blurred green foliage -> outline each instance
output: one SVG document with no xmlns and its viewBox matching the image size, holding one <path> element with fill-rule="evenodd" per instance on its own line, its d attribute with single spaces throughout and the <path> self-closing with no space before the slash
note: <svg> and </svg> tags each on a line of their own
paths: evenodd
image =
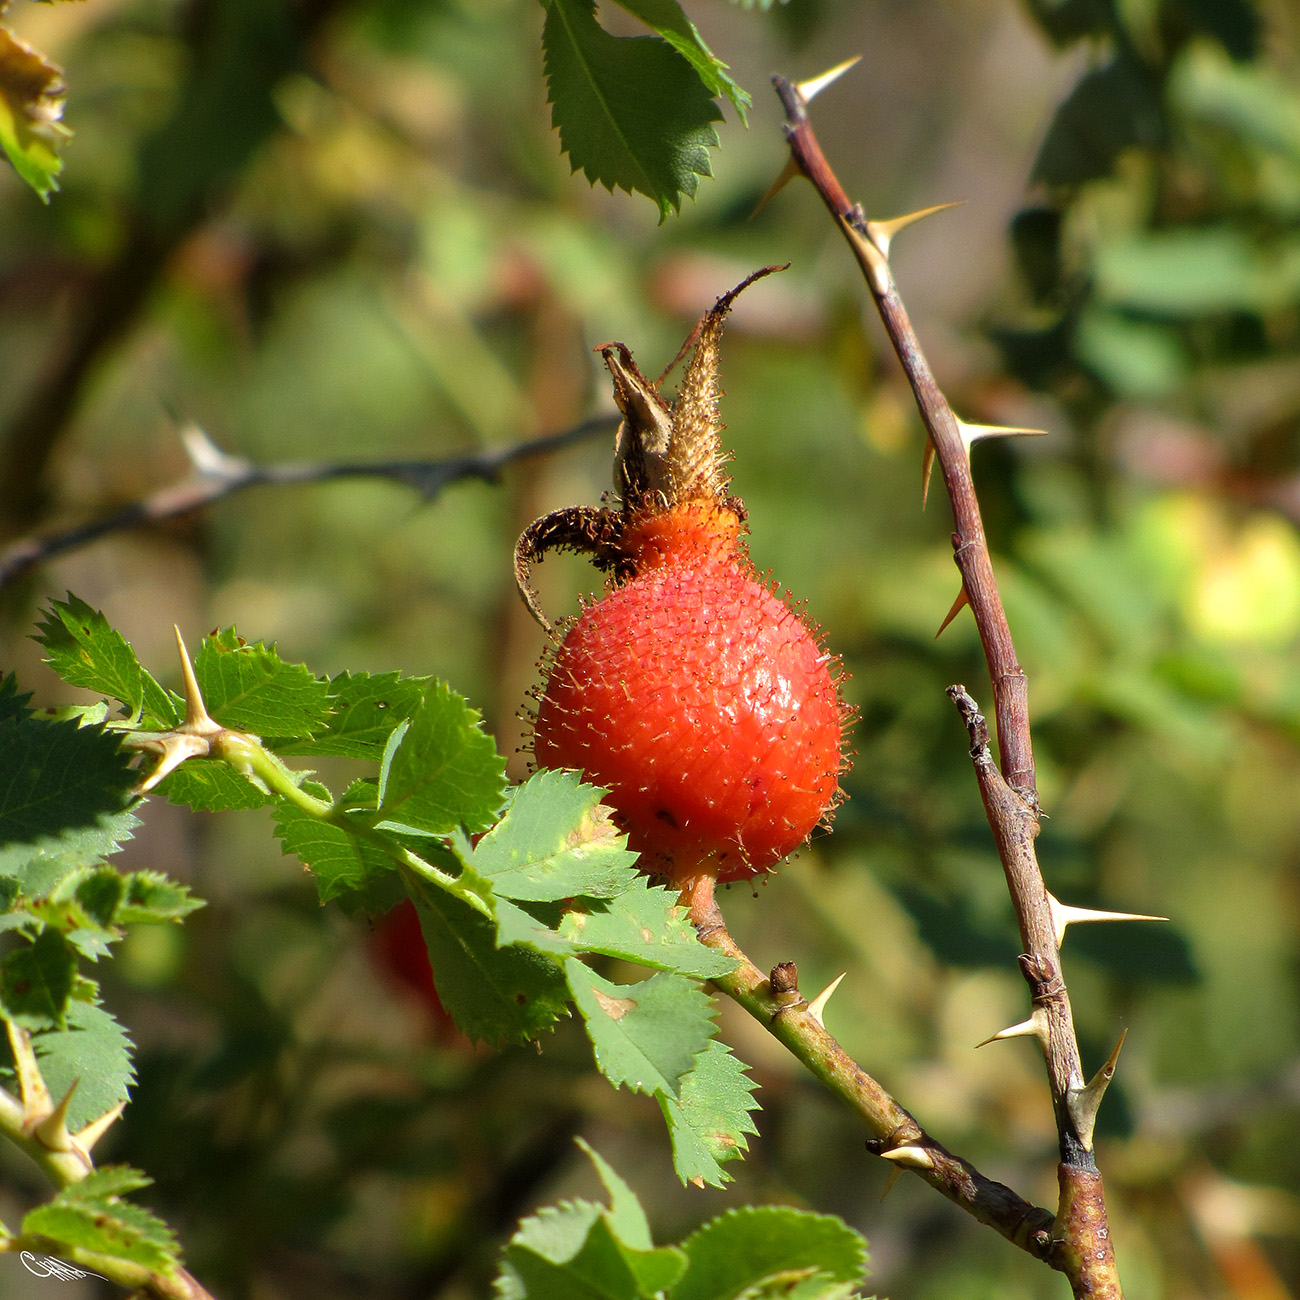
<svg viewBox="0 0 1300 1300">
<path fill-rule="evenodd" d="M 956 197 L 969 202 L 900 238 L 894 268 L 941 383 L 963 418 L 1047 428 L 1047 439 L 976 449 L 976 478 L 1030 698 L 1046 825 L 1039 845 L 1049 887 L 1065 901 L 1164 914 L 1171 924 L 1072 930 L 1065 960 L 1087 1066 L 1130 1031 L 1098 1132 L 1117 1252 L 1133 1296 L 1278 1296 L 1299 1288 L 1300 923 L 1300 25 L 1288 0 L 792 0 L 785 6 L 686 5 L 701 35 L 754 97 L 747 133 L 727 107 L 710 181 L 665 225 L 645 198 L 587 188 L 550 128 L 535 0 L 94 0 L 10 10 L 9 25 L 65 67 L 71 128 L 59 194 L 44 208 L 15 175 L 0 178 L 0 526 L 9 536 L 81 518 L 185 475 L 172 414 L 195 419 L 229 452 L 261 461 L 433 457 L 568 427 L 609 400 L 592 345 L 614 337 L 666 365 L 695 317 L 755 265 L 793 263 L 742 298 L 723 346 L 724 409 L 755 562 L 802 597 L 849 670 L 857 755 L 835 829 L 767 885 L 722 900 L 736 935 L 760 964 L 796 959 L 805 990 L 850 971 L 827 1016 L 832 1031 L 944 1142 L 1028 1197 L 1053 1203 L 1055 1138 L 1041 1066 L 1029 1044 L 972 1045 L 1025 1014 L 1014 924 L 946 684 L 990 701 L 969 616 L 933 639 L 957 589 L 942 499 L 919 511 L 920 427 L 838 234 L 798 184 L 749 217 L 785 160 L 777 104 L 761 91 L 769 70 L 806 77 L 861 51 L 865 63 L 813 105 L 820 137 L 849 192 L 878 217 Z M 386 975 L 367 923 L 326 907 L 273 844 L 265 811 L 196 816 L 153 803 L 123 861 L 168 872 L 210 903 L 179 929 L 142 928 L 104 970 L 104 996 L 140 1042 L 134 1100 L 105 1154 L 157 1179 L 144 1198 L 179 1229 L 191 1267 L 224 1297 L 484 1295 L 499 1245 L 536 1204 L 596 1190 L 575 1133 L 633 1178 L 659 1240 L 676 1240 L 728 1205 L 767 1200 L 840 1213 L 869 1240 L 875 1289 L 902 1298 L 1059 1296 L 1061 1282 L 908 1178 L 891 1193 L 854 1124 L 751 1025 L 725 1011 L 721 1029 L 761 1082 L 759 1132 L 726 1192 L 677 1187 L 656 1106 L 595 1081 L 578 1025 L 563 1024 L 544 1053 L 471 1049 Z M 393 670 L 442 676 L 485 712 L 507 754 L 524 742 L 517 717 L 543 641 L 511 590 L 510 551 L 520 527 L 549 508 L 597 501 L 610 472 L 604 444 L 511 468 L 498 486 L 460 485 L 429 508 L 391 484 L 257 489 L 195 517 L 68 555 L 5 593 L 2 661 L 42 703 L 64 700 L 29 639 L 40 600 L 71 588 L 125 632 L 153 674 L 173 684 L 171 623 L 193 634 L 230 622 L 320 672 Z M 547 609 L 561 612 L 597 581 L 578 561 L 549 560 L 538 572 Z M 5 1165 L 0 1202 L 38 1194 L 25 1169 Z M 349 759 L 311 760 L 346 780 Z"/>
</svg>

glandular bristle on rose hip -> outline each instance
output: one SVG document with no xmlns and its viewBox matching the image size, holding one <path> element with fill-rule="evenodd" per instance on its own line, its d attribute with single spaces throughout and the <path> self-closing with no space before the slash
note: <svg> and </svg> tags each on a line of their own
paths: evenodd
<svg viewBox="0 0 1300 1300">
<path fill-rule="evenodd" d="M 646 868 L 683 883 L 705 874 L 729 882 L 767 871 L 801 845 L 838 803 L 848 712 L 840 697 L 838 660 L 824 651 L 817 635 L 781 592 L 755 575 L 744 546 L 745 507 L 728 493 L 719 442 L 717 360 L 722 324 L 738 292 L 775 268 L 765 268 L 725 295 L 700 322 L 693 354 L 673 405 L 640 372 L 622 343 L 601 346 L 623 417 L 616 446 L 615 483 L 619 509 L 577 507 L 540 518 L 519 538 L 515 570 L 525 602 L 555 641 L 545 657 L 533 741 L 538 766 L 575 769 L 610 792 L 606 800 Z M 581 551 L 610 576 L 607 592 L 557 632 L 543 617 L 529 581 L 530 564 L 556 547 Z"/>
</svg>

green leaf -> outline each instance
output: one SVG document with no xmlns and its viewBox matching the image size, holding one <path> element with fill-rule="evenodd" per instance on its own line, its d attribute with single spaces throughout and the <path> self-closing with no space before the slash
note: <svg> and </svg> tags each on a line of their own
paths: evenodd
<svg viewBox="0 0 1300 1300">
<path fill-rule="evenodd" d="M 126 886 L 122 902 L 118 909 L 116 919 L 119 924 L 156 923 L 179 920 L 205 905 L 203 900 L 193 897 L 186 886 L 173 881 L 161 873 L 146 870 L 132 873 L 126 877 Z"/>
<path fill-rule="evenodd" d="M 636 1195 L 631 1188 L 602 1156 L 583 1139 L 578 1137 L 576 1143 L 592 1162 L 610 1198 L 610 1203 L 606 1213 L 611 1226 L 621 1241 L 636 1249 L 649 1251 L 653 1246 L 648 1219 Z"/>
<path fill-rule="evenodd" d="M 222 725 L 263 735 L 289 738 L 306 736 L 324 727 L 330 711 L 328 682 L 314 677 L 305 665 L 283 663 L 273 647 L 258 643 L 244 643 L 230 627 L 205 639 L 193 666 L 209 714 Z"/>
<path fill-rule="evenodd" d="M 395 727 L 414 713 L 432 680 L 426 677 L 403 677 L 396 672 L 371 675 L 344 673 L 329 681 L 331 714 L 324 729 L 308 737 L 275 746 L 281 755 L 337 755 L 378 761 Z"/>
<path fill-rule="evenodd" d="M 126 809 L 139 774 L 128 766 L 129 756 L 121 747 L 117 737 L 98 726 L 80 727 L 72 720 L 50 722 L 13 712 L 0 719 L 0 753 L 5 757 L 0 772 L 0 873 L 12 874 L 22 864 L 39 854 L 76 856 L 82 863 L 113 853 L 138 822 Z"/>
<path fill-rule="evenodd" d="M 0 724 L 7 721 L 24 722 L 32 718 L 32 711 L 29 705 L 31 696 L 30 692 L 19 693 L 16 676 L 10 674 L 0 676 Z"/>
<path fill-rule="evenodd" d="M 439 999 L 460 1030 L 473 1039 L 491 1043 L 528 1041 L 551 1026 L 565 1010 L 567 1002 L 565 976 L 554 961 L 526 948 L 511 946 L 497 947 L 496 925 L 461 900 L 425 880 L 407 875 L 408 890 L 417 908 Z"/>
<path fill-rule="evenodd" d="M 110 1166 L 97 1171 L 59 1191 L 50 1202 L 29 1212 L 22 1221 L 22 1233 L 45 1236 L 55 1242 L 137 1263 L 155 1271 L 167 1271 L 177 1265 L 178 1245 L 169 1227 L 149 1211 L 119 1198 L 153 1181 L 131 1169 Z"/>
<path fill-rule="evenodd" d="M 388 911 L 406 895 L 395 862 L 373 845 L 360 841 L 339 827 L 321 820 L 285 800 L 276 804 L 275 817 L 276 833 L 286 854 L 296 854 L 312 872 L 322 904 L 337 898 L 348 913 L 360 908 L 373 912 Z"/>
<path fill-rule="evenodd" d="M 758 1132 L 749 1113 L 759 1107 L 753 1095 L 756 1086 L 745 1074 L 745 1067 L 723 1042 L 713 1039 L 696 1059 L 694 1069 L 681 1080 L 677 1099 L 663 1095 L 658 1098 L 672 1138 L 675 1167 L 682 1181 L 719 1187 L 731 1179 L 721 1168 L 722 1164 L 739 1157 L 748 1149 L 747 1136 Z"/>
<path fill-rule="evenodd" d="M 57 177 L 63 165 L 59 152 L 73 133 L 60 121 L 66 92 L 61 69 L 6 28 L 0 27 L 0 146 L 17 172 L 45 203 L 58 187 Z"/>
<path fill-rule="evenodd" d="M 43 616 L 36 639 L 48 652 L 46 661 L 67 684 L 98 692 L 125 705 L 132 718 L 140 716 L 144 701 L 143 672 L 130 646 L 103 614 L 69 592 L 66 601 L 53 603 Z"/>
<path fill-rule="evenodd" d="M 186 805 L 197 811 L 219 811 L 248 810 L 265 806 L 273 800 L 271 796 L 233 768 L 221 761 L 197 758 L 188 760 L 175 769 L 156 786 L 155 790 L 174 804 Z"/>
<path fill-rule="evenodd" d="M 515 790 L 504 817 L 479 842 L 472 857 L 476 870 L 491 880 L 494 894 L 519 901 L 556 901 L 570 897 L 615 898 L 636 881 L 636 855 L 626 850 L 626 837 L 616 829 L 606 808 L 600 802 L 601 791 L 583 784 L 572 772 L 541 771 Z"/>
<path fill-rule="evenodd" d="M 444 683 L 436 681 L 428 684 L 422 699 L 409 721 L 394 732 L 381 774 L 379 811 L 385 819 L 380 828 L 409 829 L 433 835 L 445 835 L 462 826 L 472 832 L 487 829 L 494 821 L 505 791 L 505 765 L 492 740 L 481 728 L 481 716 Z"/>
<path fill-rule="evenodd" d="M 746 122 L 746 111 L 752 102 L 750 96 L 727 75 L 727 66 L 711 52 L 676 0 L 616 0 L 622 7 L 642 20 L 689 62 L 710 95 L 715 98 L 725 94 L 731 101 L 742 121 Z"/>
<path fill-rule="evenodd" d="M 838 1218 L 785 1208 L 752 1206 L 722 1214 L 681 1243 L 688 1257 L 687 1272 L 669 1292 L 669 1300 L 727 1300 L 744 1295 L 764 1294 L 763 1288 L 781 1279 L 786 1285 L 772 1292 L 786 1295 L 790 1281 L 800 1274 L 817 1275 L 829 1281 L 857 1285 L 865 1276 L 867 1264 L 866 1241 Z"/>
<path fill-rule="evenodd" d="M 131 1058 L 132 1044 L 121 1026 L 104 1008 L 74 999 L 67 1006 L 66 1028 L 38 1033 L 32 1039 L 49 1092 L 56 1099 L 62 1098 L 75 1080 L 77 1084 L 70 1103 L 67 1120 L 68 1128 L 74 1132 L 127 1099 L 136 1078 Z"/>
<path fill-rule="evenodd" d="M 76 973 L 76 958 L 73 950 L 59 930 L 46 926 L 32 944 L 26 944 L 10 952 L 0 964 L 0 1013 L 27 1029 L 63 1028 L 65 1013 Z"/>
<path fill-rule="evenodd" d="M 575 171 L 581 167 L 590 182 L 642 193 L 655 200 L 662 220 L 680 207 L 682 196 L 695 196 L 698 176 L 711 176 L 708 148 L 720 143 L 713 124 L 722 116 L 693 65 L 661 37 L 616 38 L 605 31 L 595 19 L 594 0 L 548 0 L 543 39 L 552 120 Z"/>
<path fill-rule="evenodd" d="M 595 1214 L 577 1251 L 557 1259 L 554 1240 L 546 1240 L 547 1254 L 513 1239 L 504 1252 L 502 1277 L 498 1280 L 498 1295 L 506 1300 L 644 1300 L 662 1295 L 682 1273 L 686 1262 L 681 1251 L 674 1248 L 636 1250 L 619 1241 L 605 1213 Z"/>
<path fill-rule="evenodd" d="M 603 979 L 578 959 L 569 957 L 563 964 L 574 1000 L 584 1018 L 598 1067 L 614 1085 L 653 1095 L 661 1092 L 677 1098 L 681 1078 L 692 1070 L 696 1056 L 706 1047 L 714 1031 L 711 1002 L 693 982 L 671 973 L 660 973 L 633 985 L 617 985 Z"/>
<path fill-rule="evenodd" d="M 599 906 L 577 907 L 567 910 L 557 927 L 557 936 L 570 944 L 573 949 L 622 958 L 655 969 L 672 971 L 701 978 L 711 978 L 731 972 L 735 966 L 734 960 L 703 945 L 674 893 L 638 877 L 629 889 L 614 900 Z"/>
</svg>

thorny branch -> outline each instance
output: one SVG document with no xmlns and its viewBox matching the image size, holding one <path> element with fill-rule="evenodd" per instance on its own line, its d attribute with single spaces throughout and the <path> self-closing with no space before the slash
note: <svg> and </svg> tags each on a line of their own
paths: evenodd
<svg viewBox="0 0 1300 1300">
<path fill-rule="evenodd" d="M 515 462 L 572 446 L 603 432 L 612 433 L 617 425 L 617 416 L 596 416 L 569 429 L 505 446 L 442 459 L 362 463 L 289 463 L 261 466 L 221 452 L 200 429 L 190 424 L 180 433 L 193 467 L 185 479 L 83 524 L 61 530 L 24 536 L 0 548 L 0 589 L 40 563 L 117 532 L 159 523 L 194 511 L 244 489 L 260 486 L 318 483 L 337 479 L 364 477 L 386 479 L 414 489 L 429 503 L 450 485 L 470 478 L 494 482 L 505 467 Z"/>
<path fill-rule="evenodd" d="M 765 979 L 729 936 L 707 876 L 692 881 L 682 897 L 704 942 L 736 958 L 737 970 L 715 982 L 783 1042 L 817 1077 L 861 1115 L 877 1136 L 867 1146 L 899 1169 L 909 1168 L 980 1221 L 1066 1275 L 1076 1298 L 1122 1300 L 1101 1178 L 1092 1154 L 1093 1127 L 1103 1092 L 1115 1071 L 1118 1046 L 1090 1083 L 1085 1083 L 1061 964 L 1060 939 L 1071 920 L 1099 920 L 1104 915 L 1061 906 L 1047 891 L 1033 850 L 1039 827 L 1027 689 L 999 594 L 970 469 L 970 443 L 993 432 L 1032 432 L 969 426 L 955 416 L 930 372 L 889 269 L 889 243 L 895 233 L 924 212 L 886 222 L 869 221 L 860 206 L 849 201 L 808 122 L 807 100 L 836 74 L 801 87 L 774 76 L 772 80 L 785 111 L 791 161 L 775 188 L 797 175 L 807 176 L 839 226 L 862 270 L 921 413 L 932 453 L 938 461 L 954 514 L 953 553 L 963 584 L 954 612 L 968 603 L 975 619 L 992 683 L 1000 766 L 990 753 L 988 724 L 962 685 L 948 689 L 970 735 L 970 751 L 984 806 L 1006 877 L 1024 948 L 1020 963 L 1034 1008 L 1028 1019 L 994 1037 L 1033 1036 L 1044 1053 L 1060 1145 L 1057 1215 L 1037 1209 L 943 1148 L 827 1034 L 820 1012 L 829 991 L 809 1004 L 799 996 L 796 971 L 786 962 Z"/>
</svg>

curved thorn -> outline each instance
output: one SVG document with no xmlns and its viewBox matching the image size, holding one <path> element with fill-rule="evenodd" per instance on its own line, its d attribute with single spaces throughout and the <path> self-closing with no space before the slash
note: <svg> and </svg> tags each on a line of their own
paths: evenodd
<svg viewBox="0 0 1300 1300">
<path fill-rule="evenodd" d="M 1127 1028 L 1121 1034 L 1118 1041 L 1110 1056 L 1086 1086 L 1072 1088 L 1068 1091 L 1066 1099 L 1067 1107 L 1079 1138 L 1086 1151 L 1092 1151 L 1096 1118 L 1105 1092 L 1114 1076 L 1119 1055 L 1127 1035 Z"/>
<path fill-rule="evenodd" d="M 795 84 L 794 88 L 806 106 L 817 95 L 859 62 L 863 56 L 856 55 L 816 77 Z"/>
<path fill-rule="evenodd" d="M 243 478 L 249 471 L 252 465 L 247 460 L 229 455 L 215 444 L 205 430 L 193 422 L 189 422 L 179 430 L 179 436 L 186 454 L 196 472 L 202 477 L 223 480 Z"/>
<path fill-rule="evenodd" d="M 922 510 L 926 507 L 931 476 L 936 454 L 934 443 L 927 433 L 925 449 L 923 455 L 922 478 Z"/>
<path fill-rule="evenodd" d="M 59 1103 L 33 1126 L 33 1133 L 43 1146 L 52 1151 L 65 1152 L 73 1150 L 73 1143 L 66 1121 L 71 1100 L 80 1080 L 76 1077 Z"/>
<path fill-rule="evenodd" d="M 933 1170 L 935 1166 L 933 1158 L 925 1148 L 914 1145 L 904 1145 L 888 1150 L 884 1150 L 879 1153 L 881 1157 L 893 1163 L 897 1166 L 922 1170 Z"/>
<path fill-rule="evenodd" d="M 219 733 L 224 729 L 208 715 L 187 649 L 178 626 L 174 626 L 176 641 L 180 657 L 186 705 L 186 718 L 179 731 L 195 736 L 211 736 Z"/>
<path fill-rule="evenodd" d="M 802 174 L 801 170 L 791 154 L 787 159 L 778 177 L 765 192 L 749 215 L 750 220 L 757 216 L 788 183 Z"/>
<path fill-rule="evenodd" d="M 83 1154 L 88 1157 L 99 1140 L 124 1112 L 126 1102 L 122 1101 L 110 1110 L 87 1124 L 71 1137 L 73 1141 Z"/>
<path fill-rule="evenodd" d="M 1062 944 L 1066 930 L 1070 924 L 1089 922 L 1112 922 L 1127 921 L 1166 922 L 1170 918 L 1154 915 L 1119 912 L 1077 907 L 1063 904 L 1049 892 L 1048 898 L 1058 949 Z"/>
<path fill-rule="evenodd" d="M 886 220 L 868 220 L 866 232 L 884 257 L 888 258 L 892 239 L 902 230 L 926 217 L 963 204 L 966 200 L 957 200 L 934 205 Z"/>
<path fill-rule="evenodd" d="M 1017 1037 L 1035 1037 L 1046 1051 L 1049 1035 L 1049 1024 L 1045 1007 L 1035 1007 L 1030 1018 L 996 1033 L 976 1045 L 977 1049 L 996 1041 L 1006 1040 Z"/>
<path fill-rule="evenodd" d="M 808 1014 L 820 1025 L 825 1028 L 823 1017 L 825 1008 L 829 1000 L 845 977 L 847 972 L 843 972 L 809 1003 L 807 1010 Z"/>
<path fill-rule="evenodd" d="M 883 1201 L 893 1189 L 896 1184 L 902 1176 L 902 1170 L 899 1165 L 893 1164 L 890 1169 L 886 1184 L 880 1196 L 880 1201 Z"/>
<path fill-rule="evenodd" d="M 935 640 L 939 637 L 961 610 L 969 605 L 969 601 L 964 584 L 935 635 Z"/>
<path fill-rule="evenodd" d="M 870 238 L 859 230 L 842 214 L 838 214 L 837 218 L 855 256 L 874 293 L 882 297 L 888 293 L 892 278 L 889 271 L 887 258 Z"/>
<path fill-rule="evenodd" d="M 1034 428 L 966 423 L 955 416 L 958 430 L 969 460 L 971 448 L 975 442 L 989 438 L 1024 436 L 1046 436 L 1047 430 Z"/>
</svg>

